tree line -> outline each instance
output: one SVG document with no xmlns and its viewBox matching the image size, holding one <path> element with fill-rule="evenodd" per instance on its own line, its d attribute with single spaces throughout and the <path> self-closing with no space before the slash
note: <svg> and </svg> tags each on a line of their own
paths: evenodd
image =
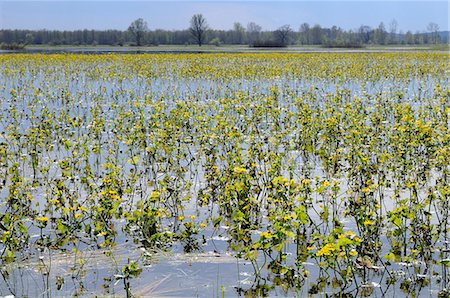
<svg viewBox="0 0 450 298">
<path fill-rule="evenodd" d="M 35 44 L 35 45 L 108 45 L 121 46 L 126 45 L 135 46 L 169 44 L 178 45 L 198 44 L 200 46 L 204 44 L 213 44 L 218 46 L 222 44 L 244 44 L 256 47 L 276 47 L 294 44 L 305 45 L 323 45 L 333 47 L 356 47 L 371 44 L 432 44 L 445 43 L 449 41 L 448 34 L 439 31 L 439 26 L 432 22 L 427 26 L 426 32 L 398 32 L 398 24 L 396 20 L 392 20 L 387 26 L 382 22 L 375 28 L 364 25 L 355 30 L 345 30 L 336 26 L 325 28 L 317 24 L 313 26 L 307 23 L 301 24 L 297 31 L 289 25 L 284 25 L 273 31 L 263 30 L 261 26 L 251 21 L 245 26 L 239 22 L 235 22 L 232 29 L 226 30 L 211 29 L 204 16 L 196 13 L 191 19 L 189 28 L 182 30 L 165 30 L 161 29 L 149 30 L 147 22 L 141 18 L 132 22 L 127 30 L 75 30 L 71 31 L 51 30 L 20 30 L 4 29 L 0 30 L 0 43 L 4 46 Z"/>
</svg>

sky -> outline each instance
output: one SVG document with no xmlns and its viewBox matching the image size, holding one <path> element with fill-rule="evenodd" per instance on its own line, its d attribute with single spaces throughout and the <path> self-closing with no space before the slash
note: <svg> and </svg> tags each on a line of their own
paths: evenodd
<svg viewBox="0 0 450 298">
<path fill-rule="evenodd" d="M 214 29 L 231 29 L 234 22 L 241 22 L 245 27 L 247 23 L 254 22 L 262 26 L 263 30 L 273 30 L 288 23 L 294 30 L 298 30 L 300 24 L 306 22 L 312 25 L 319 24 L 323 27 L 337 26 L 347 30 L 356 29 L 362 25 L 367 25 L 374 28 L 383 22 L 387 30 L 393 18 L 398 22 L 398 30 L 405 31 L 426 31 L 427 25 L 431 22 L 437 23 L 441 30 L 449 30 L 449 1 L 413 1 L 407 0 L 385 1 L 373 1 L 365 0 L 343 1 L 332 0 L 326 1 L 264 1 L 259 0 L 201 1 L 180 0 L 176 1 L 130 1 L 124 0 L 78 1 L 25 1 L 21 0 L 9 1 L 0 0 L 0 29 L 38 29 L 61 30 L 94 29 L 102 30 L 109 29 L 126 30 L 131 22 L 139 17 L 146 20 L 150 29 L 186 29 L 193 14 L 201 13 L 206 19 L 210 27 Z"/>
</svg>

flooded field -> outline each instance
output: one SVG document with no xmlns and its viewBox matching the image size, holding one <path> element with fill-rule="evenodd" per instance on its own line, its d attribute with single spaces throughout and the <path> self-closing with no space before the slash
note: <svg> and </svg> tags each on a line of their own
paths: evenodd
<svg viewBox="0 0 450 298">
<path fill-rule="evenodd" d="M 0 296 L 84 296 L 173 297 L 298 296 L 377 297 L 385 296 L 450 297 L 450 232 L 450 76 L 449 53 L 335 53 L 287 54 L 230 54 L 58 55 L 16 54 L 0 56 Z"/>
</svg>

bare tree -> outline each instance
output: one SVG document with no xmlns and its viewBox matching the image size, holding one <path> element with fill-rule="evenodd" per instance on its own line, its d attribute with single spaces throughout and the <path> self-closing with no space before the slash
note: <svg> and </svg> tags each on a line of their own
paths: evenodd
<svg viewBox="0 0 450 298">
<path fill-rule="evenodd" d="M 234 37 L 234 41 L 239 44 L 242 44 L 245 36 L 245 29 L 241 23 L 237 22 L 235 22 L 233 26 L 233 34 L 235 35 Z"/>
<path fill-rule="evenodd" d="M 128 29 L 128 31 L 132 34 L 136 41 L 136 45 L 141 47 L 141 43 L 145 33 L 146 32 L 148 31 L 148 26 L 146 21 L 145 21 L 141 18 L 138 19 L 132 22 Z"/>
<path fill-rule="evenodd" d="M 372 30 L 369 26 L 365 25 L 361 25 L 358 30 L 358 32 L 359 38 L 362 43 L 368 43 L 370 39 L 370 35 Z"/>
<path fill-rule="evenodd" d="M 310 30 L 310 26 L 309 24 L 305 22 L 306 23 L 301 24 L 300 27 L 299 31 L 302 32 L 308 32 Z"/>
<path fill-rule="evenodd" d="M 397 23 L 396 19 L 391 19 L 393 20 L 389 23 L 390 35 L 390 42 L 392 43 L 396 43 L 397 41 L 396 35 L 398 27 L 398 21 Z"/>
<path fill-rule="evenodd" d="M 386 39 L 387 33 L 383 22 L 381 22 L 378 27 L 374 31 L 374 37 L 373 39 L 375 43 L 380 44 L 384 44 L 386 43 Z"/>
<path fill-rule="evenodd" d="M 430 22 L 427 27 L 427 30 L 432 33 L 432 42 L 436 44 L 438 43 L 438 37 L 439 25 L 433 22 Z"/>
<path fill-rule="evenodd" d="M 260 32 L 262 31 L 262 27 L 253 22 L 249 22 L 247 26 L 247 33 L 250 45 L 251 44 L 255 42 L 255 41 L 259 39 Z"/>
<path fill-rule="evenodd" d="M 411 31 L 407 31 L 405 36 L 405 40 L 407 44 L 411 45 L 414 44 L 414 36 Z"/>
<path fill-rule="evenodd" d="M 303 44 L 309 44 L 310 40 L 310 36 L 309 38 L 310 32 L 310 25 L 306 22 L 302 24 L 301 25 L 299 29 L 300 35 L 300 42 Z"/>
<path fill-rule="evenodd" d="M 275 31 L 275 34 L 279 42 L 283 45 L 287 45 L 289 42 L 290 37 L 292 30 L 290 26 L 291 25 L 283 25 Z"/>
<path fill-rule="evenodd" d="M 417 30 L 414 35 L 414 40 L 415 38 L 414 42 L 417 44 L 424 44 L 424 35 L 418 30 Z"/>
<path fill-rule="evenodd" d="M 315 45 L 322 44 L 323 40 L 323 35 L 322 28 L 319 24 L 315 24 L 310 30 L 310 43 Z"/>
<path fill-rule="evenodd" d="M 190 32 L 193 37 L 198 45 L 201 46 L 204 42 L 208 28 L 208 25 L 205 18 L 204 18 L 202 14 L 196 14 L 191 18 L 190 25 Z"/>
</svg>

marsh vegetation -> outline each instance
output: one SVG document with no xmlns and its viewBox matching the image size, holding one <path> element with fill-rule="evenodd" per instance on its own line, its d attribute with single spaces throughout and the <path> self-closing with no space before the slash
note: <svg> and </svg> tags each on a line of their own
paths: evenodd
<svg viewBox="0 0 450 298">
<path fill-rule="evenodd" d="M 306 54 L 102 55 L 0 55 L 0 205 L 1 295 L 29 296 L 96 295 L 142 296 L 149 295 L 247 296 L 328 294 L 343 297 L 403 294 L 447 297 L 449 288 L 450 218 L 450 122 L 449 55 L 440 53 L 342 54 Z"/>
</svg>

